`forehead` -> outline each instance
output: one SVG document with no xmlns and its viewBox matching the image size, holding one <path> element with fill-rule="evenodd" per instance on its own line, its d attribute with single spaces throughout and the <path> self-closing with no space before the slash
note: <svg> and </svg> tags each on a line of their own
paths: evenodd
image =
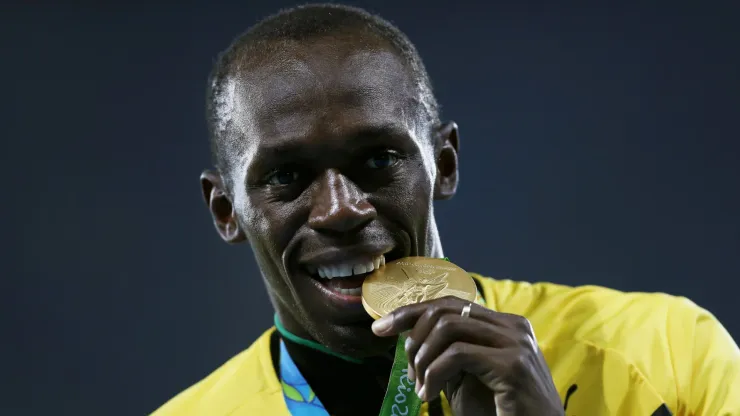
<svg viewBox="0 0 740 416">
<path fill-rule="evenodd" d="M 411 72 L 401 57 L 390 48 L 377 45 L 358 49 L 347 42 L 324 42 L 287 44 L 248 67 L 232 81 L 234 103 L 230 106 L 236 113 L 233 121 L 244 141 L 242 148 L 247 159 L 266 146 L 274 147 L 283 143 L 301 141 L 305 144 L 324 144 L 334 138 L 339 139 L 353 135 L 356 131 L 374 129 L 412 130 L 420 103 Z"/>
</svg>

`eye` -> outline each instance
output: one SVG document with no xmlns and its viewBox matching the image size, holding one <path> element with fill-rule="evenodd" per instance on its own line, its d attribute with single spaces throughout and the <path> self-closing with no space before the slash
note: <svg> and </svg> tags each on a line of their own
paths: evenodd
<svg viewBox="0 0 740 416">
<path fill-rule="evenodd" d="M 273 185 L 289 185 L 295 182 L 298 178 L 298 172 L 294 171 L 284 170 L 278 170 L 270 175 L 267 180 L 268 184 Z"/>
<path fill-rule="evenodd" d="M 391 166 L 395 164 L 398 160 L 398 156 L 391 152 L 386 151 L 373 156 L 366 162 L 367 166 L 373 169 L 383 169 Z"/>
</svg>

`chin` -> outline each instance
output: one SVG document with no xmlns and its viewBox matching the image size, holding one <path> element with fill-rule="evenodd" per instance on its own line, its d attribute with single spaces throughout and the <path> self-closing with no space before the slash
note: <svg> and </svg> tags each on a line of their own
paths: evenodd
<svg viewBox="0 0 740 416">
<path fill-rule="evenodd" d="M 336 352 L 358 358 L 362 358 L 385 355 L 395 346 L 396 337 L 379 337 L 374 334 L 370 328 L 371 323 L 374 321 L 369 317 L 366 325 L 338 326 L 326 332 L 332 335 L 322 340 L 326 346 Z"/>
</svg>

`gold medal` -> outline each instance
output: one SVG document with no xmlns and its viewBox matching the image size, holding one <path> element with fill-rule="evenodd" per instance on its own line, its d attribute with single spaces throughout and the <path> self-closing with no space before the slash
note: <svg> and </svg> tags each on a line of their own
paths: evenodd
<svg viewBox="0 0 740 416">
<path fill-rule="evenodd" d="M 463 269 L 446 260 L 422 257 L 407 257 L 388 263 L 374 272 L 364 280 L 362 288 L 362 302 L 365 309 L 374 319 L 378 319 L 400 307 L 452 295 L 471 302 L 476 301 L 477 287 L 472 277 Z"/>
</svg>

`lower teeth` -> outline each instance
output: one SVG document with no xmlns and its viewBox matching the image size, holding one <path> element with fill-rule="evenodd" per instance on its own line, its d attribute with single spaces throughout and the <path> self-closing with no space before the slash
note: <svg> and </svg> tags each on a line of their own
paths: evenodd
<svg viewBox="0 0 740 416">
<path fill-rule="evenodd" d="M 360 296 L 362 293 L 362 289 L 363 288 L 360 287 L 356 288 L 348 288 L 350 289 L 341 288 L 337 289 L 340 293 L 345 295 Z"/>
</svg>

